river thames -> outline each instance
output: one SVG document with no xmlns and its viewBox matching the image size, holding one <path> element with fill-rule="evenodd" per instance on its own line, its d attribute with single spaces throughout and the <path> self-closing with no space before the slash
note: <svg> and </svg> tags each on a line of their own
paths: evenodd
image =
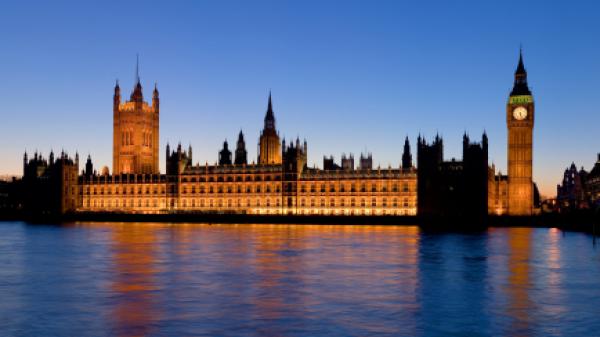
<svg viewBox="0 0 600 337">
<path fill-rule="evenodd" d="M 600 247 L 595 246 L 591 235 L 543 228 L 492 228 L 482 233 L 428 233 L 411 226 L 249 225 L 98 223 L 70 224 L 58 226 L 0 222 L 0 335 L 6 336 L 588 336 L 600 334 Z"/>
</svg>

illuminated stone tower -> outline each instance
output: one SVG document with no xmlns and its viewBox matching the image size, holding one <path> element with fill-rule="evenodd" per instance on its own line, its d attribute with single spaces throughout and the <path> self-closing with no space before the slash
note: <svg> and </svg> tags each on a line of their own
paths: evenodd
<svg viewBox="0 0 600 337">
<path fill-rule="evenodd" d="M 139 75 L 139 68 L 136 64 L 136 82 L 129 101 L 122 103 L 118 81 L 115 87 L 113 107 L 113 174 L 127 174 L 131 173 L 138 174 L 152 174 L 159 173 L 159 95 L 156 85 L 153 93 L 152 106 L 144 102 L 142 88 Z"/>
<path fill-rule="evenodd" d="M 522 52 L 520 52 L 518 66 L 515 73 L 514 85 L 509 97 L 507 108 L 508 147 L 507 151 L 508 159 L 508 215 L 515 215 L 526 216 L 533 214 L 533 192 L 532 169 L 534 113 L 534 103 L 532 94 L 528 87 L 527 80 L 527 73 L 523 63 Z"/>
<path fill-rule="evenodd" d="M 282 164 L 281 149 L 281 143 L 275 127 L 275 120 L 272 105 L 271 93 L 269 93 L 268 107 L 264 121 L 264 129 L 262 130 L 259 142 L 259 150 L 258 163 L 263 165 L 268 164 Z"/>
</svg>

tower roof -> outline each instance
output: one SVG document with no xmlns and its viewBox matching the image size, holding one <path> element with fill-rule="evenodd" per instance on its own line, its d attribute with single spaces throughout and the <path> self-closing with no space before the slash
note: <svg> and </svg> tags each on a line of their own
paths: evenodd
<svg viewBox="0 0 600 337">
<path fill-rule="evenodd" d="M 519 54 L 519 59 L 516 71 L 515 72 L 515 78 L 513 88 L 509 96 L 531 95 L 531 91 L 528 87 L 527 80 L 527 73 L 524 64 L 523 60 L 522 49 L 520 49 Z"/>
</svg>

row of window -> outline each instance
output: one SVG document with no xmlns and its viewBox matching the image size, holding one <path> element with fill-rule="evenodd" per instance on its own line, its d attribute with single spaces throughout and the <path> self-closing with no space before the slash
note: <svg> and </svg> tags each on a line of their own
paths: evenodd
<svg viewBox="0 0 600 337">
<path fill-rule="evenodd" d="M 281 193 L 281 184 L 267 184 L 266 186 L 256 185 L 258 186 L 248 185 L 244 186 L 240 185 L 230 185 L 190 186 L 183 186 L 181 190 L 182 194 L 212 193 Z M 106 195 L 149 194 L 165 194 L 165 185 L 159 186 L 138 186 L 137 188 L 133 186 L 120 187 L 92 187 L 85 187 L 83 194 L 88 195 Z M 375 185 L 370 185 L 369 188 L 365 185 L 361 185 L 357 192 L 356 186 L 353 184 L 349 186 L 340 185 L 339 187 L 331 184 L 327 190 L 325 185 L 321 185 L 318 190 L 321 193 L 329 192 L 334 193 L 338 192 L 343 193 L 348 192 L 352 193 L 361 192 L 389 192 L 386 186 L 379 188 Z M 300 188 L 300 193 L 317 193 L 317 186 L 311 185 L 309 190 L 304 184 Z M 402 192 L 412 192 L 408 184 L 403 184 L 402 188 Z M 169 186 L 169 193 L 176 193 L 176 186 L 173 185 Z M 394 192 L 398 192 L 398 187 L 395 183 L 390 191 Z"/>
<path fill-rule="evenodd" d="M 279 198 L 272 200 L 268 198 L 263 201 L 260 199 L 253 200 L 234 199 L 207 199 L 209 200 L 201 199 L 183 199 L 181 206 L 185 208 L 188 207 L 207 207 L 211 208 L 216 207 L 220 208 L 225 207 L 281 207 L 281 202 Z M 84 206 L 97 208 L 98 207 L 152 207 L 157 208 L 159 205 L 159 198 L 154 198 L 150 199 L 126 199 L 120 200 L 116 199 L 112 200 L 96 199 L 92 200 L 88 199 L 84 201 Z M 301 198 L 299 207 L 314 207 L 318 206 L 323 207 L 359 207 L 363 208 L 367 207 L 368 200 L 364 198 L 357 200 L 354 197 L 347 200 L 343 198 L 338 201 L 332 198 L 328 200 L 324 198 L 317 199 L 315 198 Z M 377 198 L 370 199 L 370 207 L 390 207 L 397 208 L 399 204 L 399 200 L 395 197 L 389 204 L 387 198 L 383 198 L 378 204 Z M 414 207 L 414 203 L 409 202 L 408 197 L 402 200 L 402 208 Z M 176 200 L 171 199 L 170 204 L 171 207 L 176 207 Z M 164 207 L 164 202 L 161 202 L 161 207 Z"/>
<path fill-rule="evenodd" d="M 189 178 L 185 177 L 181 178 L 183 183 L 190 182 L 236 182 L 240 182 L 247 181 L 245 182 L 254 181 L 281 181 L 281 175 L 265 175 L 265 176 L 253 174 L 249 174 L 244 176 L 239 175 L 234 177 L 230 175 L 225 176 L 210 176 L 207 178 L 202 176 L 197 178 L 195 177 Z"/>
</svg>

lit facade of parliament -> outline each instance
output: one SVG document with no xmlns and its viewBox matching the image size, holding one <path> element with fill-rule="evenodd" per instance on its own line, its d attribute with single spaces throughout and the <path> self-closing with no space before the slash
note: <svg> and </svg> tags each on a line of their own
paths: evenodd
<svg viewBox="0 0 600 337">
<path fill-rule="evenodd" d="M 339 164 L 331 157 L 324 157 L 322 169 L 307 167 L 308 142 L 297 139 L 288 141 L 280 139 L 276 126 L 275 112 L 270 93 L 258 144 L 258 159 L 249 163 L 244 135 L 240 130 L 234 150 L 225 142 L 214 165 L 194 163 L 191 145 L 187 148 L 166 146 L 166 170 L 161 174 L 159 166 L 159 130 L 160 102 L 158 89 L 154 87 L 151 103 L 144 101 L 143 90 L 138 76 L 129 100 L 123 101 L 119 84 L 114 87 L 113 108 L 113 152 L 112 175 L 106 168 L 96 173 L 89 155 L 83 170 L 79 173 L 79 157 L 71 158 L 63 153 L 55 159 L 52 153 L 48 160 L 36 153 L 31 159 L 25 153 L 23 183 L 33 185 L 45 176 L 54 176 L 60 196 L 57 206 L 61 212 L 181 213 L 266 214 L 297 215 L 438 215 L 476 208 L 487 214 L 531 215 L 534 211 L 534 185 L 532 179 L 532 149 L 534 102 L 527 84 L 527 75 L 520 55 L 513 88 L 508 98 L 506 114 L 508 134 L 508 175 L 496 174 L 495 168 L 488 165 L 488 141 L 485 132 L 480 143 L 472 143 L 466 133 L 463 140 L 463 161 L 443 161 L 443 140 L 437 137 L 430 143 L 419 136 L 417 143 L 417 161 L 413 163 L 409 139 L 405 138 L 400 167 L 373 168 L 371 154 L 362 154 L 356 164 L 352 155 L 342 157 Z"/>
</svg>

